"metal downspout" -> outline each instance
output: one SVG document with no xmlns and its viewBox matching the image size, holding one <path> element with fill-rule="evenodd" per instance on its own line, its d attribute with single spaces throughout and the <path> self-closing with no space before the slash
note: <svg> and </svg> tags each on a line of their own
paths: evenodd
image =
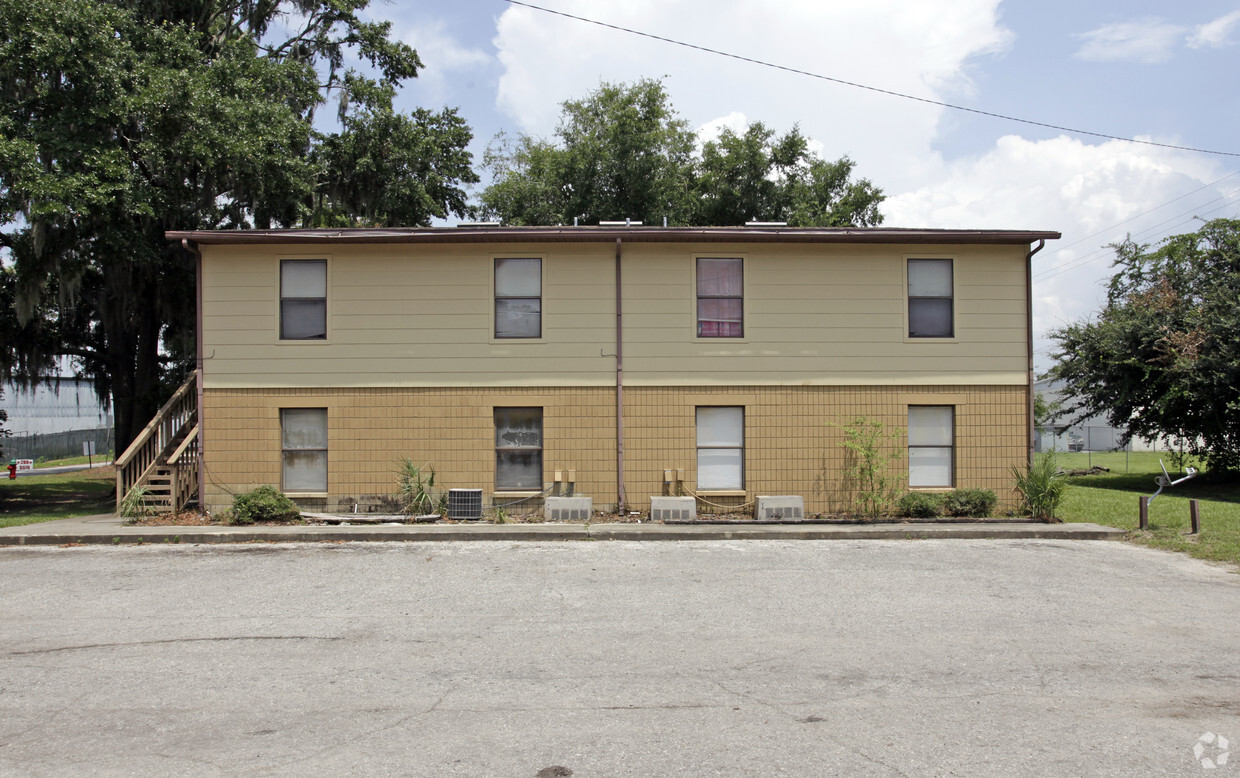
<svg viewBox="0 0 1240 778">
<path fill-rule="evenodd" d="M 616 390 L 615 394 L 616 408 L 616 455 L 617 477 L 617 511 L 623 513 L 626 509 L 624 454 L 623 378 L 623 318 L 622 305 L 621 238 L 617 237 L 616 242 L 615 267 L 616 306 Z"/>
<path fill-rule="evenodd" d="M 203 444 L 205 429 L 203 422 L 203 372 L 204 362 L 203 339 L 203 261 L 201 252 L 186 239 L 182 239 L 182 247 L 196 257 L 196 312 L 195 316 L 196 328 L 196 373 L 197 417 L 198 433 L 197 437 L 198 497 L 198 508 L 201 513 L 206 514 L 207 509 L 205 499 L 205 460 L 203 452 Z"/>
<path fill-rule="evenodd" d="M 1027 464 L 1032 466 L 1035 445 L 1036 425 L 1034 410 L 1034 384 L 1035 380 L 1034 363 L 1034 343 L 1032 323 L 1033 308 L 1032 297 L 1032 257 L 1044 248 L 1046 240 L 1042 239 L 1038 243 L 1037 247 L 1029 251 L 1026 256 L 1026 292 L 1025 296 L 1026 308 L 1027 364 L 1026 410 L 1027 414 Z"/>
</svg>

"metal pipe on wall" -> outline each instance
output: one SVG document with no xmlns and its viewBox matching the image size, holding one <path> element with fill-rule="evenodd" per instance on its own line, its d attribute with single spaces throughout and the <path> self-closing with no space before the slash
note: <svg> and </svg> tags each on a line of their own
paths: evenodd
<svg viewBox="0 0 1240 778">
<path fill-rule="evenodd" d="M 1032 257 L 1044 248 L 1045 240 L 1039 240 L 1038 245 L 1026 254 L 1026 287 L 1025 291 L 1027 340 L 1027 396 L 1026 400 L 1027 420 L 1027 464 L 1032 466 L 1036 437 L 1036 422 L 1034 410 L 1034 385 L 1035 381 L 1032 313 L 1033 309 L 1032 296 Z"/>
<path fill-rule="evenodd" d="M 624 513 L 626 505 L 624 455 L 623 377 L 623 328 L 622 295 L 622 274 L 621 265 L 622 255 L 621 238 L 616 237 L 615 267 L 616 307 L 616 427 L 617 512 Z"/>
</svg>

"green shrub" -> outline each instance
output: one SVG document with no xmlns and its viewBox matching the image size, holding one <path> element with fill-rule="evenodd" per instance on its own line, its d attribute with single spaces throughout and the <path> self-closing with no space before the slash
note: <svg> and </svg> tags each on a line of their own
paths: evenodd
<svg viewBox="0 0 1240 778">
<path fill-rule="evenodd" d="M 146 500 L 149 493 L 144 487 L 137 486 L 130 489 L 118 506 L 118 515 L 129 520 L 130 524 L 137 519 L 154 515 L 156 511 L 153 506 L 149 505 Z"/>
<path fill-rule="evenodd" d="M 1053 451 L 1048 451 L 1035 459 L 1024 473 L 1016 465 L 1012 468 L 1016 490 L 1020 493 L 1022 500 L 1019 512 L 1037 519 L 1049 521 L 1055 520 L 1055 513 L 1065 497 L 1066 485 L 1059 471 Z"/>
<path fill-rule="evenodd" d="M 901 488 L 902 476 L 890 472 L 890 466 L 903 455 L 898 446 L 899 436 L 895 430 L 889 430 L 882 422 L 863 415 L 854 418 L 841 428 L 845 438 L 841 444 L 845 449 L 844 483 L 855 496 L 853 501 L 860 515 L 874 517 L 881 515 L 889 510 Z"/>
<path fill-rule="evenodd" d="M 944 496 L 943 503 L 944 512 L 949 516 L 982 518 L 991 516 L 998 503 L 998 497 L 993 491 L 985 489 L 956 489 Z"/>
<path fill-rule="evenodd" d="M 897 504 L 897 512 L 899 516 L 915 518 L 932 518 L 940 516 L 942 507 L 941 500 L 937 494 L 918 492 L 910 492 L 901 497 Z"/>
<path fill-rule="evenodd" d="M 256 521 L 293 521 L 300 518 L 300 512 L 292 501 L 272 486 L 262 486 L 252 491 L 235 496 L 231 512 L 231 523 L 243 525 L 252 524 Z"/>
</svg>

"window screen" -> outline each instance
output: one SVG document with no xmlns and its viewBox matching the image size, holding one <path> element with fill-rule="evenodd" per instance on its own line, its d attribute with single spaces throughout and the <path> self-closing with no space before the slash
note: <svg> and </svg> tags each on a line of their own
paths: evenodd
<svg viewBox="0 0 1240 778">
<path fill-rule="evenodd" d="M 909 462 L 909 487 L 951 487 L 954 482 L 954 408 L 950 406 L 910 406 L 908 410 Z"/>
<path fill-rule="evenodd" d="M 954 337 L 953 315 L 953 267 L 951 259 L 909 259 L 908 264 L 908 316 L 910 337 Z"/>
<path fill-rule="evenodd" d="M 698 407 L 696 416 L 698 470 L 697 475 L 697 489 L 702 490 L 735 490 L 744 488 L 744 409 L 740 407 Z"/>
<path fill-rule="evenodd" d="M 495 486 L 497 490 L 539 490 L 543 489 L 542 466 L 542 408 L 494 408 L 496 464 Z"/>
<path fill-rule="evenodd" d="M 495 338 L 541 338 L 541 258 L 496 258 L 495 263 Z"/>
<path fill-rule="evenodd" d="M 327 492 L 327 412 L 325 408 L 313 409 L 281 409 L 282 450 L 283 460 L 283 490 L 290 492 Z"/>
<path fill-rule="evenodd" d="M 739 258 L 697 258 L 697 337 L 743 337 L 743 260 Z"/>
<path fill-rule="evenodd" d="M 327 308 L 327 260 L 282 260 L 280 264 L 280 339 L 325 339 L 327 330 L 326 312 Z"/>
</svg>

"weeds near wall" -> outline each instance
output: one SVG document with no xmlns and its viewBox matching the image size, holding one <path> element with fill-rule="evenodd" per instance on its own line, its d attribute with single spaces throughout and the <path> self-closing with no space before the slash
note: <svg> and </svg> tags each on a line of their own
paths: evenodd
<svg viewBox="0 0 1240 778">
<path fill-rule="evenodd" d="M 118 507 L 118 515 L 131 521 L 154 515 L 156 511 L 154 507 L 147 503 L 148 491 L 145 487 L 133 487 L 122 499 Z"/>
<path fill-rule="evenodd" d="M 410 459 L 406 457 L 398 465 L 398 493 L 403 512 L 409 515 L 423 515 L 431 513 L 437 504 L 433 493 L 436 482 L 436 472 L 430 464 L 417 465 Z M 441 495 L 441 502 L 446 501 L 446 495 Z"/>
<path fill-rule="evenodd" d="M 1020 511 L 1036 519 L 1047 521 L 1055 520 L 1055 514 L 1066 494 L 1066 484 L 1061 475 L 1053 451 L 1048 451 L 1035 458 L 1032 464 L 1023 472 L 1019 467 L 1013 466 L 1012 471 L 1015 481 L 1015 487 L 1022 497 Z"/>
<path fill-rule="evenodd" d="M 859 515 L 874 517 L 889 512 L 901 491 L 903 480 L 901 476 L 890 471 L 891 465 L 901 458 L 902 451 L 899 445 L 899 433 L 888 429 L 882 422 L 865 416 L 857 416 L 841 427 L 845 437 L 842 445 L 846 450 L 844 470 L 845 484 L 855 496 L 853 501 Z"/>
</svg>

